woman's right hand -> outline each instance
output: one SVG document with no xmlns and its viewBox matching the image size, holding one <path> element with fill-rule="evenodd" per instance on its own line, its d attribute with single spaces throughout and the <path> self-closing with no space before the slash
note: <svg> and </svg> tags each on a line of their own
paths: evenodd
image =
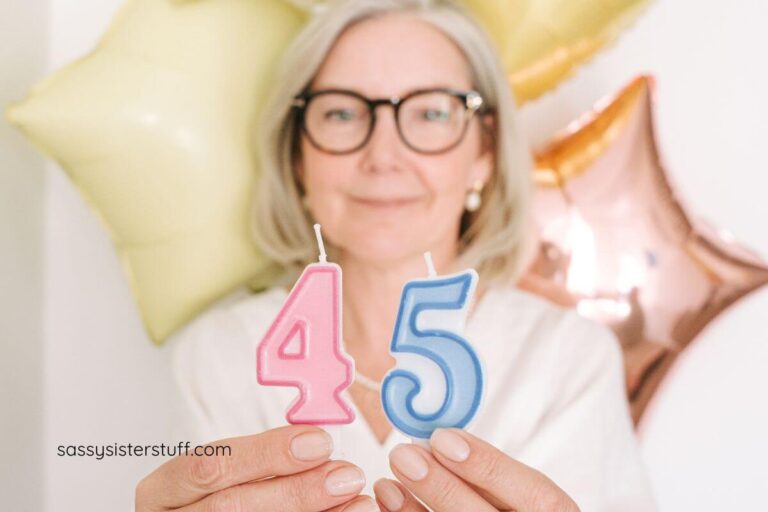
<svg viewBox="0 0 768 512">
<path fill-rule="evenodd" d="M 347 462 L 329 460 L 333 448 L 331 437 L 321 429 L 303 424 L 274 429 L 255 435 L 227 439 L 214 442 L 208 446 L 231 446 L 230 455 L 202 456 L 178 456 L 166 462 L 140 481 L 136 489 L 136 512 L 165 512 L 171 510 L 182 512 L 272 512 L 276 511 L 299 512 L 373 512 L 379 509 L 371 499 L 359 495 L 365 484 L 365 477 L 359 468 Z"/>
</svg>

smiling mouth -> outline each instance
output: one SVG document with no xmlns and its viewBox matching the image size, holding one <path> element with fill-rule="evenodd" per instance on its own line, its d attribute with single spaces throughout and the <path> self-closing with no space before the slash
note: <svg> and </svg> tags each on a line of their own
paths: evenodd
<svg viewBox="0 0 768 512">
<path fill-rule="evenodd" d="M 368 198 L 352 197 L 351 200 L 356 203 L 366 206 L 378 208 L 395 208 L 414 204 L 420 200 L 417 198 Z"/>
</svg>

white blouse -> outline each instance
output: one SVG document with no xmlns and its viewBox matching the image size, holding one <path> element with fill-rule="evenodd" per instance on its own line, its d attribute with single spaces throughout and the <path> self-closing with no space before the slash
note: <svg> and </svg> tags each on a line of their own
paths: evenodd
<svg viewBox="0 0 768 512">
<path fill-rule="evenodd" d="M 471 341 L 485 364 L 487 387 L 482 407 L 468 431 L 501 449 L 511 457 L 544 473 L 573 498 L 583 512 L 652 512 L 657 509 L 633 429 L 624 388 L 624 372 L 620 345 L 610 330 L 532 294 L 511 287 L 489 289 L 480 300 L 466 324 L 465 337 Z M 284 425 L 286 409 L 298 393 L 292 388 L 259 386 L 255 373 L 255 349 L 287 297 L 286 289 L 274 288 L 256 295 L 241 289 L 213 305 L 170 339 L 173 349 L 173 369 L 181 395 L 180 407 L 185 416 L 178 427 L 180 438 L 199 444 L 223 438 L 251 434 Z M 368 481 L 365 493 L 371 494 L 372 483 L 382 477 L 393 478 L 388 465 L 388 452 L 396 445 L 410 440 L 395 430 L 381 446 L 347 393 L 346 397 L 358 417 L 352 424 L 341 427 L 341 449 L 346 459 L 362 468 Z"/>
</svg>

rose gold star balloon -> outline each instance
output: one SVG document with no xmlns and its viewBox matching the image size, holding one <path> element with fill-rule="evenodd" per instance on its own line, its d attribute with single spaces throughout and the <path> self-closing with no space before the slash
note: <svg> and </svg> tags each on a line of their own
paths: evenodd
<svg viewBox="0 0 768 512">
<path fill-rule="evenodd" d="M 652 78 L 638 77 L 615 97 L 601 102 L 598 108 L 572 124 L 537 154 L 537 184 L 536 213 L 540 242 L 536 259 L 521 285 L 565 305 L 573 306 L 582 314 L 613 328 L 624 348 L 628 392 L 634 418 L 637 423 L 655 390 L 679 353 L 687 347 L 713 318 L 746 294 L 768 282 L 768 266 L 725 234 L 711 229 L 690 217 L 668 180 L 656 146 L 653 127 Z"/>
</svg>

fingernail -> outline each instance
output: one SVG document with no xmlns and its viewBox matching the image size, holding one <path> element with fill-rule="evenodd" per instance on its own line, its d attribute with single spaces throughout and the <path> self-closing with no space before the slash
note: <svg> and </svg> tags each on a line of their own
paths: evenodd
<svg viewBox="0 0 768 512">
<path fill-rule="evenodd" d="M 459 462 L 463 462 L 469 457 L 470 451 L 470 446 L 461 436 L 453 431 L 445 429 L 436 429 L 430 439 L 430 444 L 433 449 L 452 461 Z"/>
<path fill-rule="evenodd" d="M 376 496 L 387 509 L 391 512 L 396 512 L 400 510 L 404 503 L 405 497 L 396 485 L 385 479 L 381 479 L 374 484 L 374 491 Z"/>
<path fill-rule="evenodd" d="M 427 475 L 428 471 L 428 466 L 427 462 L 414 446 L 407 445 L 399 445 L 390 452 L 390 461 L 395 468 L 410 480 L 417 481 L 424 479 Z"/>
<path fill-rule="evenodd" d="M 364 498 L 366 499 L 357 501 L 350 506 L 345 508 L 343 512 L 378 512 L 381 510 L 379 508 L 373 500 L 369 498 Z"/>
<path fill-rule="evenodd" d="M 297 436 L 293 438 L 290 444 L 290 451 L 295 458 L 302 461 L 311 461 L 329 457 L 333 449 L 333 442 L 331 436 L 324 432 L 309 432 Z"/>
<path fill-rule="evenodd" d="M 333 496 L 340 496 L 357 493 L 361 491 L 365 484 L 365 476 L 359 468 L 352 466 L 345 466 L 331 472 L 326 476 L 325 483 L 325 487 L 328 493 Z"/>
</svg>

